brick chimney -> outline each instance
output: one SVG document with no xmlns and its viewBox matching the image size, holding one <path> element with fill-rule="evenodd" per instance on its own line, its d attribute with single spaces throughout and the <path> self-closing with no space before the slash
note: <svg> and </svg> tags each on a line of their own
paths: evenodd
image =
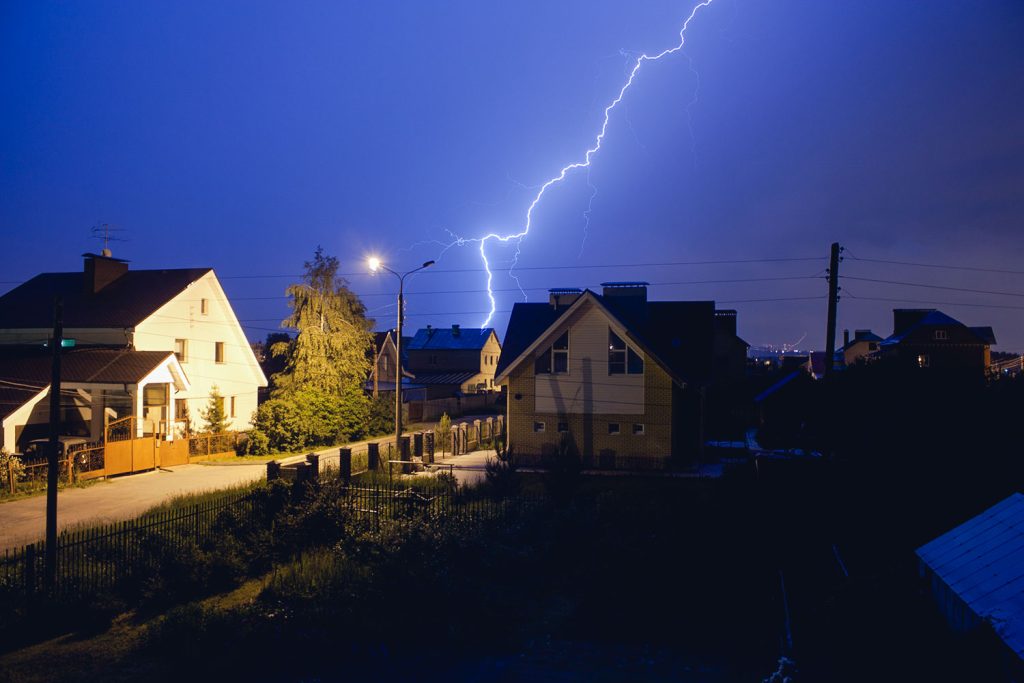
<svg viewBox="0 0 1024 683">
<path fill-rule="evenodd" d="M 108 250 L 104 250 L 104 254 L 100 255 L 89 253 L 83 254 L 84 259 L 84 288 L 87 293 L 95 294 L 128 272 L 128 264 L 126 260 L 113 258 Z"/>
<path fill-rule="evenodd" d="M 460 325 L 458 324 L 452 324 L 452 336 L 455 337 L 459 337 L 461 332 L 460 331 Z"/>
</svg>

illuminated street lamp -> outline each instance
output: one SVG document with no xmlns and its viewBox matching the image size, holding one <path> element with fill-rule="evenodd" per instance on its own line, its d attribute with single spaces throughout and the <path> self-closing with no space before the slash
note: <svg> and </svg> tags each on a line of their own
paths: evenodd
<svg viewBox="0 0 1024 683">
<path fill-rule="evenodd" d="M 399 273 L 387 267 L 376 257 L 370 257 L 367 261 L 370 271 L 375 274 L 381 270 L 386 271 L 394 275 L 399 279 L 397 324 L 395 344 L 396 348 L 395 408 L 395 445 L 396 451 L 401 459 L 402 413 L 402 373 L 401 350 L 404 309 L 404 302 L 403 297 L 405 277 L 409 275 L 434 265 L 435 261 L 431 260 L 424 263 L 419 267 L 404 273 Z"/>
</svg>

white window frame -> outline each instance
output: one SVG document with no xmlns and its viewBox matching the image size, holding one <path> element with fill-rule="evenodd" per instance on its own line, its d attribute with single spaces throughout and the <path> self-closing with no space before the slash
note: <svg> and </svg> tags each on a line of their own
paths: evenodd
<svg viewBox="0 0 1024 683">
<path fill-rule="evenodd" d="M 546 432 L 546 422 L 542 421 L 533 421 L 533 431 L 536 433 L 542 433 Z"/>
<path fill-rule="evenodd" d="M 645 436 L 645 423 L 633 423 L 632 428 L 632 434 L 635 436 Z"/>
<path fill-rule="evenodd" d="M 179 363 L 186 363 L 188 360 L 188 339 L 175 339 L 175 349 L 174 353 Z M 180 341 L 181 348 L 180 355 L 177 349 Z"/>
<path fill-rule="evenodd" d="M 608 422 L 608 436 L 617 436 L 621 434 L 621 426 L 619 422 Z"/>
<path fill-rule="evenodd" d="M 214 358 L 214 362 L 217 364 L 224 364 L 226 361 L 226 346 L 224 341 L 215 341 Z"/>
<path fill-rule="evenodd" d="M 948 331 L 943 329 L 935 329 L 934 332 L 934 340 L 939 341 L 944 341 L 948 340 L 949 336 L 948 335 Z"/>
<path fill-rule="evenodd" d="M 200 298 L 200 311 L 201 315 L 206 316 L 209 314 L 209 300 L 206 298 Z"/>
</svg>

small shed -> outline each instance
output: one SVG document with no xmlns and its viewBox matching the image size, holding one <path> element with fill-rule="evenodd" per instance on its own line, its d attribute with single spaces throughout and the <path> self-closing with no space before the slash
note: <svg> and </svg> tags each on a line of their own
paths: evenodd
<svg viewBox="0 0 1024 683">
<path fill-rule="evenodd" d="M 987 623 L 1014 655 L 1010 657 L 1012 670 L 1019 670 L 1024 660 L 1024 494 L 1015 493 L 982 513 L 917 549 L 921 576 L 928 582 L 929 589 L 950 626 L 957 632 L 967 633 Z"/>
</svg>

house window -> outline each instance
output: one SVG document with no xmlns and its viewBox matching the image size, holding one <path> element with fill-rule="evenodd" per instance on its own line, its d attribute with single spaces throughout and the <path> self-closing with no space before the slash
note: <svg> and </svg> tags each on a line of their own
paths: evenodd
<svg viewBox="0 0 1024 683">
<path fill-rule="evenodd" d="M 388 370 L 388 357 L 387 355 L 383 355 L 381 359 L 382 361 L 382 370 L 385 372 L 389 371 Z"/>
<path fill-rule="evenodd" d="M 535 374 L 568 374 L 569 334 L 567 330 L 557 339 L 551 347 L 538 355 L 535 362 Z"/>
<path fill-rule="evenodd" d="M 224 353 L 224 342 L 215 342 L 215 363 L 221 364 L 225 362 Z"/>
<path fill-rule="evenodd" d="M 202 298 L 200 301 L 200 309 L 201 315 L 208 316 L 209 308 L 208 303 L 208 299 Z"/>
<path fill-rule="evenodd" d="M 187 400 L 185 399 L 177 399 L 175 402 L 175 420 L 186 420 L 189 415 Z"/>
<path fill-rule="evenodd" d="M 236 397 L 231 395 L 230 400 L 230 409 L 229 416 L 233 418 L 236 417 Z"/>
<path fill-rule="evenodd" d="M 163 384 L 152 384 L 144 386 L 143 393 L 143 402 L 145 407 L 157 407 L 166 405 L 167 397 L 167 385 Z"/>
<path fill-rule="evenodd" d="M 948 340 L 948 333 L 946 330 L 938 329 L 934 331 L 934 340 L 941 341 Z"/>
<path fill-rule="evenodd" d="M 645 435 L 645 425 L 641 423 L 634 423 L 632 426 L 632 431 L 633 435 Z"/>
<path fill-rule="evenodd" d="M 608 435 L 616 435 L 620 434 L 620 424 L 616 422 L 617 423 L 608 423 Z"/>
<path fill-rule="evenodd" d="M 918 367 L 923 368 L 930 367 L 930 359 L 928 355 L 917 355 L 917 361 Z"/>
<path fill-rule="evenodd" d="M 558 433 L 568 433 L 568 422 L 557 422 L 557 429 Z"/>
<path fill-rule="evenodd" d="M 608 337 L 609 350 L 608 361 L 608 375 L 619 374 L 643 374 L 643 359 L 616 334 L 609 328 Z"/>
<path fill-rule="evenodd" d="M 183 339 L 175 339 L 174 346 L 174 353 L 179 363 L 184 363 L 187 359 L 187 340 Z"/>
<path fill-rule="evenodd" d="M 430 355 L 429 358 L 429 363 L 432 365 L 437 365 L 438 363 L 438 359 L 437 355 Z"/>
<path fill-rule="evenodd" d="M 533 424 L 533 431 L 537 433 L 542 433 L 546 431 L 546 423 L 542 421 L 535 421 Z"/>
</svg>

